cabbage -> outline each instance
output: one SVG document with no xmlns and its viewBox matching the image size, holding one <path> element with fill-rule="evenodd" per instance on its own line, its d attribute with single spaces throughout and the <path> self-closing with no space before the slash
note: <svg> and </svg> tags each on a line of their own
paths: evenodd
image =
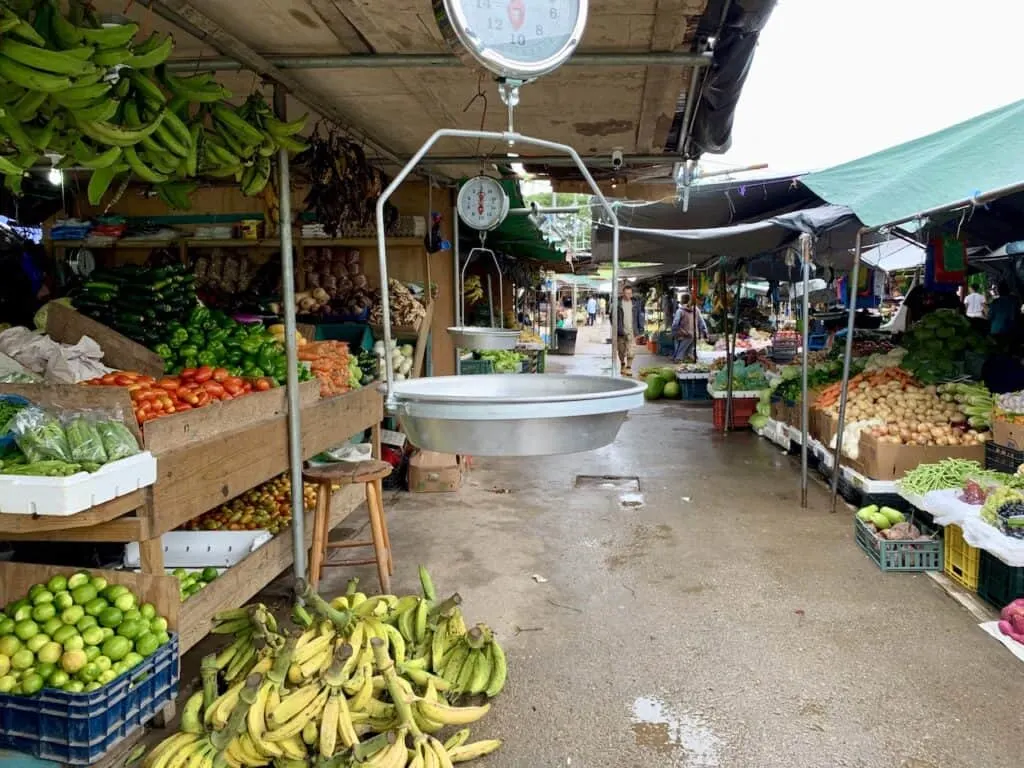
<svg viewBox="0 0 1024 768">
<path fill-rule="evenodd" d="M 34 324 L 37 330 L 45 332 L 47 324 L 48 312 L 50 304 L 57 303 L 70 308 L 74 308 L 69 298 L 64 297 L 45 304 L 38 310 L 34 316 Z"/>
<path fill-rule="evenodd" d="M 407 358 L 412 358 L 414 354 L 414 350 L 413 346 L 409 344 L 405 344 L 400 347 L 400 351 L 402 355 Z"/>
</svg>

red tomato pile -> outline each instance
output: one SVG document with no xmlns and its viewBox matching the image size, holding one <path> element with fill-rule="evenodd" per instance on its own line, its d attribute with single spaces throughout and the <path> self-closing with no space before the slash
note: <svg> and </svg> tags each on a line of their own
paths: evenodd
<svg viewBox="0 0 1024 768">
<path fill-rule="evenodd" d="M 159 379 L 133 372 L 115 372 L 84 382 L 89 385 L 100 386 L 121 386 L 129 389 L 137 420 L 140 425 L 157 418 L 202 407 L 216 401 L 230 400 L 254 391 L 266 391 L 275 385 L 270 379 L 262 378 L 251 381 L 231 376 L 226 369 L 205 366 L 195 369 L 185 369 L 177 376 L 166 376 Z"/>
</svg>

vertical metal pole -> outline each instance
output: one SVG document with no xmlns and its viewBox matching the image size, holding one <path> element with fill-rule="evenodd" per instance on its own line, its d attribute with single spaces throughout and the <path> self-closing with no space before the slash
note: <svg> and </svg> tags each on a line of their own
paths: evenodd
<svg viewBox="0 0 1024 768">
<path fill-rule="evenodd" d="M 848 312 L 847 331 L 840 399 L 832 481 L 830 507 L 831 512 L 836 513 L 838 485 L 842 452 L 843 434 L 848 396 L 848 384 L 850 376 L 856 307 L 856 299 L 863 234 L 865 230 L 859 229 L 856 235 L 854 255 L 854 259 L 848 291 L 849 308 Z"/>
<path fill-rule="evenodd" d="M 610 300 L 611 337 L 612 377 L 618 377 L 620 368 L 625 366 L 625 359 L 620 361 L 620 367 L 616 366 L 618 337 L 618 319 L 619 261 L 619 238 L 620 234 L 617 215 L 613 232 L 613 257 L 612 282 Z M 632 342 L 627 339 L 627 344 Z"/>
<path fill-rule="evenodd" d="M 492 280 L 489 274 L 487 276 L 487 295 L 489 315 L 489 327 L 494 328 L 493 296 L 492 289 Z"/>
<path fill-rule="evenodd" d="M 809 300 L 808 296 L 809 268 L 812 250 L 811 236 L 805 233 L 801 238 L 802 278 L 803 282 L 802 311 L 802 350 L 803 354 L 801 375 L 802 379 L 801 418 L 801 508 L 807 508 L 808 468 L 808 429 L 809 413 L 808 390 L 809 320 Z M 791 301 L 793 290 L 791 285 L 790 293 Z"/>
<path fill-rule="evenodd" d="M 287 419 L 291 489 L 293 558 L 295 579 L 303 579 L 307 577 L 306 552 L 304 538 L 304 498 L 302 474 L 301 417 L 299 401 L 295 287 L 294 282 L 294 263 L 291 225 L 290 170 L 288 152 L 282 148 L 278 153 L 279 189 L 279 226 L 283 305 L 287 367 Z M 275 85 L 273 96 L 274 108 L 278 119 L 286 121 L 286 91 L 279 85 Z"/>
<path fill-rule="evenodd" d="M 457 328 L 463 326 L 462 318 L 464 297 L 464 293 L 461 278 L 460 251 L 460 241 L 459 234 L 460 222 L 456 210 L 456 190 L 452 190 L 451 195 L 453 215 L 453 264 L 454 268 L 453 281 L 454 309 L 454 324 Z M 457 346 L 454 350 L 455 358 L 455 375 L 461 375 L 461 350 Z"/>
<path fill-rule="evenodd" d="M 725 406 L 725 416 L 723 422 L 723 434 L 728 433 L 730 424 L 731 412 L 730 414 L 733 362 L 729 339 L 729 317 L 728 292 L 724 262 L 720 269 L 722 297 L 723 297 L 723 327 L 725 335 L 726 349 L 727 395 Z"/>
</svg>

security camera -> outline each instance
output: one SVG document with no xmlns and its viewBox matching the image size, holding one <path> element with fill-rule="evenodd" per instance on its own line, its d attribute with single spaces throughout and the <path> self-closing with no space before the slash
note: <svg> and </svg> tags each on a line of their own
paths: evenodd
<svg viewBox="0 0 1024 768">
<path fill-rule="evenodd" d="M 624 160 L 623 153 L 621 149 L 617 149 L 612 151 L 611 161 L 612 167 L 617 170 L 621 168 L 624 164 Z"/>
</svg>

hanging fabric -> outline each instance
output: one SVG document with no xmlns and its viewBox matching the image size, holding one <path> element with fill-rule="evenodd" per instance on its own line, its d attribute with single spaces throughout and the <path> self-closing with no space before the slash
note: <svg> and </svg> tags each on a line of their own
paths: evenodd
<svg viewBox="0 0 1024 768">
<path fill-rule="evenodd" d="M 941 292 L 955 292 L 966 279 L 966 243 L 961 239 L 949 236 L 930 238 L 926 249 L 925 284 L 926 289 Z"/>
</svg>

